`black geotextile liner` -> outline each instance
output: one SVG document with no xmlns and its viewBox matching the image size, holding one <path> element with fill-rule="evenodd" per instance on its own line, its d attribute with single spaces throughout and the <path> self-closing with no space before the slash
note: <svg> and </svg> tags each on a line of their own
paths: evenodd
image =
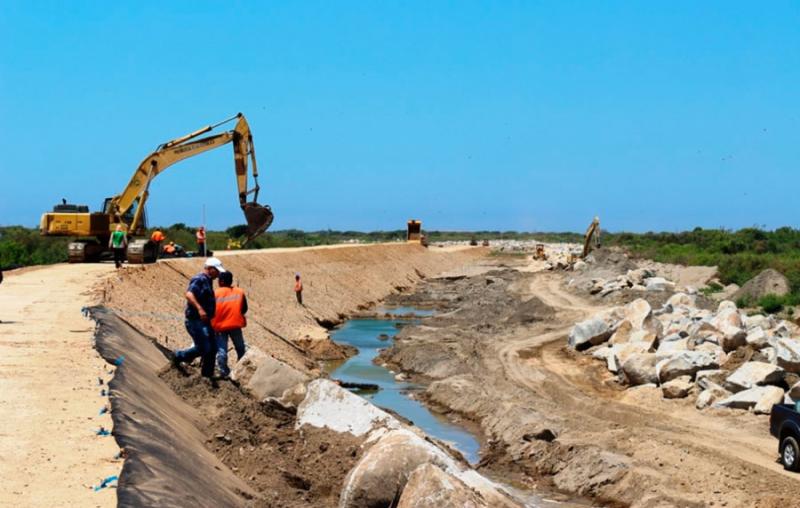
<svg viewBox="0 0 800 508">
<path fill-rule="evenodd" d="M 252 498 L 253 491 L 239 479 L 215 456 L 205 448 L 204 420 L 169 387 L 158 375 L 159 370 L 167 367 L 168 361 L 152 340 L 104 307 L 94 307 L 88 310 L 97 323 L 96 348 L 106 361 L 118 364 L 113 378 L 109 383 L 112 419 L 114 423 L 113 434 L 118 444 L 127 454 L 118 483 L 118 506 L 158 506 L 227 507 L 248 506 L 247 498 Z"/>
</svg>

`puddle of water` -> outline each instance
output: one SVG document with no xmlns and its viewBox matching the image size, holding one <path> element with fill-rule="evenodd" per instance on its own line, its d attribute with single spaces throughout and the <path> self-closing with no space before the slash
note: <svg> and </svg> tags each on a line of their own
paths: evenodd
<svg viewBox="0 0 800 508">
<path fill-rule="evenodd" d="M 331 372 L 331 377 L 344 382 L 377 384 L 380 389 L 376 392 L 356 392 L 380 407 L 390 409 L 410 420 L 429 435 L 449 443 L 463 454 L 468 461 L 473 464 L 479 460 L 479 442 L 471 433 L 433 414 L 421 402 L 409 398 L 408 393 L 422 388 L 411 383 L 396 381 L 393 374 L 388 370 L 372 363 L 379 349 L 390 347 L 393 339 L 381 340 L 377 337 L 383 334 L 392 337 L 397 331 L 395 320 L 361 319 L 352 319 L 340 328 L 334 331 L 331 336 L 334 341 L 350 345 L 358 348 L 358 354 L 350 358 Z M 390 309 L 401 315 L 415 314 L 421 316 L 421 310 L 409 308 Z"/>
</svg>

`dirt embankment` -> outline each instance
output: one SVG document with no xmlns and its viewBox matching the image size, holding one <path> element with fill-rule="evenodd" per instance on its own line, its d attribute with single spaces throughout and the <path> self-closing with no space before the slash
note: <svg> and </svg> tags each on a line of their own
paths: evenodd
<svg viewBox="0 0 800 508">
<path fill-rule="evenodd" d="M 186 501 L 199 506 L 337 506 L 344 479 L 361 455 L 360 440 L 351 435 L 307 426 L 295 430 L 296 416 L 293 409 L 256 400 L 229 382 L 220 382 L 217 389 L 202 379 L 194 366 L 188 366 L 188 377 L 166 367 L 168 361 L 158 349 L 179 347 L 187 343 L 182 321 L 183 296 L 187 279 L 198 270 L 202 260 L 160 262 L 154 266 L 127 269 L 105 286 L 105 298 L 129 324 L 110 316 L 97 339 L 107 360 L 128 354 L 118 371 L 120 378 L 113 381 L 112 399 L 115 435 L 128 454 L 120 481 L 120 505 L 162 504 L 181 505 Z M 482 249 L 435 251 L 411 245 L 382 245 L 225 255 L 224 262 L 249 292 L 250 324 L 246 330 L 246 340 L 283 361 L 309 372 L 316 369 L 314 358 L 289 344 L 327 343 L 324 325 L 335 323 L 350 313 L 379 301 L 395 290 L 412 286 L 425 276 L 456 268 L 486 254 Z M 298 306 L 293 297 L 292 281 L 295 270 L 304 274 L 308 309 Z M 140 327 L 153 337 L 140 334 Z"/>
<path fill-rule="evenodd" d="M 428 249 L 412 244 L 382 244 L 366 246 L 340 246 L 325 248 L 293 249 L 221 253 L 220 257 L 227 269 L 234 273 L 236 284 L 245 289 L 249 302 L 248 325 L 245 331 L 246 341 L 299 369 L 310 373 L 316 369 L 315 359 L 342 358 L 344 352 L 328 339 L 327 329 L 341 322 L 347 314 L 370 306 L 394 291 L 409 288 L 422 278 L 459 267 L 486 254 L 485 248 Z M 202 260 L 198 259 L 162 260 L 157 264 L 128 268 L 107 282 L 104 292 L 105 304 L 144 333 L 154 337 L 163 345 L 171 349 L 186 347 L 191 343 L 183 323 L 184 295 L 188 279 L 201 270 Z M 304 284 L 304 307 L 297 304 L 293 291 L 295 272 L 301 273 Z"/>
<path fill-rule="evenodd" d="M 800 487 L 800 478 L 785 473 L 776 461 L 777 442 L 769 436 L 767 418 L 740 412 L 699 413 L 689 401 L 662 399 L 658 390 L 624 391 L 598 362 L 576 356 L 566 349 L 566 336 L 574 323 L 601 310 L 607 304 L 595 298 L 587 298 L 565 288 L 571 273 L 525 273 L 509 269 L 460 279 L 427 280 L 410 299 L 400 294 L 396 303 L 422 302 L 439 308 L 441 313 L 417 326 L 405 327 L 398 335 L 395 347 L 383 354 L 384 361 L 433 381 L 424 395 L 430 404 L 480 422 L 489 444 L 481 465 L 531 489 L 543 482 L 563 491 L 591 496 L 605 504 L 623 506 L 791 506 Z"/>
</svg>

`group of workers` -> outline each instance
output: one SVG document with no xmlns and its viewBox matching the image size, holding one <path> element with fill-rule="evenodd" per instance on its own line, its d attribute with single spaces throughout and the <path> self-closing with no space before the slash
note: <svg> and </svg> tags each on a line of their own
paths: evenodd
<svg viewBox="0 0 800 508">
<path fill-rule="evenodd" d="M 244 356 L 246 347 L 242 330 L 247 324 L 246 314 L 248 310 L 247 298 L 244 290 L 233 285 L 233 274 L 224 268 L 222 262 L 216 257 L 206 258 L 202 271 L 190 279 L 186 292 L 185 327 L 193 342 L 191 347 L 175 351 L 172 358 L 172 364 L 180 370 L 183 363 L 190 363 L 197 358 L 201 358 L 201 375 L 211 380 L 213 385 L 216 381 L 215 375 L 215 362 L 221 379 L 227 379 L 231 373 L 228 364 L 228 340 L 232 342 L 239 361 Z M 298 303 L 302 306 L 302 293 L 303 287 L 300 274 L 296 272 L 294 289 Z M 218 288 L 213 290 L 213 280 L 218 280 Z"/>
<path fill-rule="evenodd" d="M 116 268 L 120 269 L 125 259 L 125 254 L 128 244 L 127 233 L 119 223 L 109 238 L 108 247 L 112 250 Z M 157 257 L 166 256 L 181 256 L 184 252 L 183 247 L 172 241 L 162 246 L 167 236 L 158 228 L 152 232 L 150 239 L 155 245 L 156 249 Z M 208 253 L 206 246 L 206 234 L 204 226 L 200 226 L 195 233 L 198 254 L 204 258 Z"/>
</svg>

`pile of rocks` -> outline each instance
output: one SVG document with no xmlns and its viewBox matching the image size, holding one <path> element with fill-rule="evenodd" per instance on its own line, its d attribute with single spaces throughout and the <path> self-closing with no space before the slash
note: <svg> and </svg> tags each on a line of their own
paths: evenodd
<svg viewBox="0 0 800 508">
<path fill-rule="evenodd" d="M 658 276 L 650 270 L 645 268 L 639 268 L 626 271 L 627 273 L 610 280 L 599 278 L 592 279 L 592 285 L 590 289 L 590 294 L 598 294 L 603 297 L 620 290 L 627 289 L 646 291 L 674 291 L 675 287 L 674 283 Z M 691 294 L 695 294 L 696 290 L 692 288 L 687 288 L 687 292 Z M 581 270 L 583 266 L 576 263 L 575 270 Z"/>
<path fill-rule="evenodd" d="M 638 299 L 624 306 L 613 308 L 575 325 L 569 335 L 569 346 L 604 361 L 609 371 L 618 375 L 621 382 L 634 386 L 649 384 L 661 387 L 664 398 L 696 397 L 696 408 L 721 407 L 753 410 L 757 413 L 768 414 L 775 403 L 793 403 L 800 399 L 800 340 L 794 339 L 800 331 L 793 323 L 770 316 L 743 314 L 732 301 L 722 301 L 716 311 L 697 308 L 694 294 L 676 293 L 659 309 L 654 310 L 645 299 Z"/>
</svg>

